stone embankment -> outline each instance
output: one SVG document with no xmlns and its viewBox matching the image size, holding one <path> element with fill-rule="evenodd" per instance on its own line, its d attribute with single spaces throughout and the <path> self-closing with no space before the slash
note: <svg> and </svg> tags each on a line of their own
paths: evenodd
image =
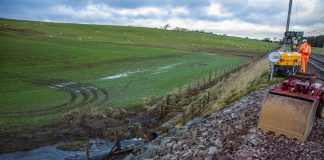
<svg viewBox="0 0 324 160">
<path fill-rule="evenodd" d="M 289 140 L 282 136 L 278 137 L 268 133 L 263 133 L 257 129 L 257 124 L 262 101 L 269 88 L 263 88 L 254 92 L 231 104 L 224 109 L 213 112 L 210 116 L 202 118 L 197 118 L 189 122 L 183 127 L 178 129 L 174 129 L 167 134 L 163 134 L 153 141 L 142 147 L 138 152 L 129 155 L 124 159 L 164 159 L 168 160 L 177 159 L 323 159 L 324 155 L 324 119 L 316 118 L 313 129 L 307 141 L 303 143 L 293 140 Z"/>
</svg>

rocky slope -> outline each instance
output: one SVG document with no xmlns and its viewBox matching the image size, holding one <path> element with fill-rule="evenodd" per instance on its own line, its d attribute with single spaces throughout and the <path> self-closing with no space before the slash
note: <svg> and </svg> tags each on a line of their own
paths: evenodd
<svg viewBox="0 0 324 160">
<path fill-rule="evenodd" d="M 301 143 L 295 140 L 289 140 L 284 137 L 276 137 L 270 134 L 265 134 L 257 130 L 257 122 L 259 117 L 259 113 L 262 101 L 269 88 L 264 88 L 256 91 L 236 102 L 221 110 L 216 111 L 209 116 L 204 118 L 198 118 L 188 123 L 183 127 L 179 129 L 175 129 L 171 132 L 163 135 L 141 148 L 137 153 L 131 154 L 124 159 L 143 159 L 147 158 L 160 159 L 323 159 L 324 155 L 324 119 L 316 118 L 313 129 L 308 139 L 305 143 Z"/>
</svg>

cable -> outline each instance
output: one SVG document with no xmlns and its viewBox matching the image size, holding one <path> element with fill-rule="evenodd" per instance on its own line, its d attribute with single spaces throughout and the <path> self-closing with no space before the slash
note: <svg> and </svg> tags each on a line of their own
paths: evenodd
<svg viewBox="0 0 324 160">
<path fill-rule="evenodd" d="M 324 13 L 321 15 L 316 19 L 315 18 L 314 25 L 316 23 L 323 18 L 324 18 Z"/>
</svg>

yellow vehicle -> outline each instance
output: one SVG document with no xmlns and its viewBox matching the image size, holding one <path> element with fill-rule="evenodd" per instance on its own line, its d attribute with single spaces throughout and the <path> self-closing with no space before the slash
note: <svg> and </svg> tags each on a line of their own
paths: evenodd
<svg viewBox="0 0 324 160">
<path fill-rule="evenodd" d="M 280 60 L 275 63 L 274 65 L 274 69 L 273 74 L 276 75 L 282 74 L 283 75 L 287 75 L 290 73 L 295 73 L 300 71 L 301 69 L 301 55 L 297 52 L 279 52 L 280 54 Z"/>
</svg>

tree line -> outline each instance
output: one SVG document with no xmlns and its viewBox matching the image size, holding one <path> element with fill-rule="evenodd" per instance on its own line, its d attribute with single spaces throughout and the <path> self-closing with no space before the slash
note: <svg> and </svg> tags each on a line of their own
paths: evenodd
<svg viewBox="0 0 324 160">
<path fill-rule="evenodd" d="M 322 48 L 324 44 L 324 35 L 320 35 L 318 36 L 306 37 L 308 42 L 309 42 L 312 47 L 318 47 Z"/>
</svg>

